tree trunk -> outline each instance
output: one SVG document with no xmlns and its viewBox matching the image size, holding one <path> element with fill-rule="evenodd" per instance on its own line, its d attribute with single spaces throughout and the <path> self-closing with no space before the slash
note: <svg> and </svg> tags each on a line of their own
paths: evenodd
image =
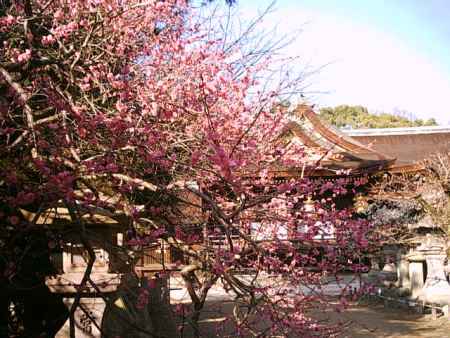
<svg viewBox="0 0 450 338">
<path fill-rule="evenodd" d="M 150 285 L 146 279 L 142 280 L 138 280 L 134 275 L 128 274 L 123 277 L 122 282 L 115 295 L 111 297 L 106 306 L 102 321 L 102 338 L 118 337 L 141 338 L 148 337 L 169 338 L 178 338 L 178 334 L 175 322 L 168 301 L 167 292 L 162 279 L 156 279 L 152 280 Z M 138 296 L 143 294 L 141 288 L 145 288 L 148 292 L 145 306 L 139 306 L 138 304 L 141 300 Z"/>
</svg>

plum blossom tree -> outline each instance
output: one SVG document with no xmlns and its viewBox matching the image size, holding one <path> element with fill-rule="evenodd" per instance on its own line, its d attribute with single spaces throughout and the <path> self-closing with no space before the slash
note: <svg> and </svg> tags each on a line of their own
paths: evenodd
<svg viewBox="0 0 450 338">
<path fill-rule="evenodd" d="M 368 248 L 367 222 L 352 218 L 350 210 L 336 210 L 331 198 L 317 199 L 314 216 L 301 207 L 306 197 L 345 194 L 348 187 L 342 182 L 324 186 L 301 177 L 282 179 L 277 173 L 288 167 L 301 170 L 316 165 L 325 154 L 307 155 L 302 147 L 286 143 L 281 136 L 289 118 L 280 102 L 284 93 L 297 91 L 300 79 L 282 78 L 268 89 L 259 79 L 274 63 L 273 54 L 242 53 L 241 44 L 226 43 L 207 34 L 209 29 L 197 21 L 196 10 L 184 0 L 152 1 L 77 0 L 33 1 L 25 0 L 2 4 L 0 23 L 1 52 L 0 57 L 0 168 L 0 214 L 2 225 L 2 283 L 13 285 L 23 269 L 20 253 L 29 249 L 16 245 L 15 237 L 41 227 L 35 222 L 44 211 L 64 206 L 68 211 L 90 259 L 79 290 L 93 283 L 90 277 L 95 258 L 83 215 L 99 212 L 126 223 L 130 250 L 160 239 L 182 251 L 192 263 L 180 268 L 193 304 L 190 315 L 196 336 L 201 336 L 198 320 L 211 286 L 222 285 L 233 296 L 234 313 L 226 322 L 226 334 L 244 337 L 281 334 L 287 336 L 330 336 L 340 330 L 338 326 L 324 325 L 309 315 L 312 309 L 328 307 L 341 308 L 346 301 L 331 304 L 324 290 L 325 274 L 335 274 L 344 267 L 358 270 L 362 266 L 352 263 Z M 188 233 L 193 208 L 202 214 L 202 235 Z M 333 228 L 333 242 L 324 242 L 318 249 L 316 237 Z M 207 238 L 219 234 L 225 238 L 224 246 L 213 246 Z M 262 276 L 282 276 L 278 283 L 269 283 Z M 80 302 L 81 292 L 69 310 L 72 317 Z M 144 304 L 148 301 L 145 291 L 138 301 Z M 252 272 L 243 278 L 243 269 Z M 49 239 L 49 250 L 56 245 Z M 319 273 L 310 266 L 319 267 Z"/>
</svg>

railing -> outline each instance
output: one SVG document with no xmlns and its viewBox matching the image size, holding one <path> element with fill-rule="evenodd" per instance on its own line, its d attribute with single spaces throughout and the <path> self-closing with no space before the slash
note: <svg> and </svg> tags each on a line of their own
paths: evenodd
<svg viewBox="0 0 450 338">
<path fill-rule="evenodd" d="M 170 245 L 166 243 L 161 242 L 145 248 L 141 254 L 142 256 L 139 260 L 136 265 L 136 270 L 146 272 L 154 272 L 164 270 L 174 270 L 178 269 L 178 265 L 183 264 L 185 260 L 181 251 Z"/>
</svg>

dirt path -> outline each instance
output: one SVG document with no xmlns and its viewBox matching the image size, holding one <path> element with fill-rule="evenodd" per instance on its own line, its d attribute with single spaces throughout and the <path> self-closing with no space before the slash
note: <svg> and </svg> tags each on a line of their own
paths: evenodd
<svg viewBox="0 0 450 338">
<path fill-rule="evenodd" d="M 342 337 L 355 338 L 392 338 L 396 337 L 413 338 L 419 337 L 434 338 L 450 338 L 450 319 L 441 317 L 433 321 L 430 314 L 421 315 L 406 309 L 386 308 L 382 305 L 373 305 L 369 306 L 353 306 L 342 317 L 352 322 Z"/>
<path fill-rule="evenodd" d="M 431 314 L 419 314 L 410 308 L 404 307 L 399 307 L 395 304 L 385 307 L 381 301 L 371 302 L 360 305 L 352 305 L 343 313 L 337 314 L 334 312 L 321 312 L 320 317 L 324 316 L 330 319 L 334 322 L 341 321 L 348 323 L 345 331 L 340 338 L 422 338 L 450 338 L 450 318 L 441 317 L 436 320 L 432 320 Z M 206 307 L 200 322 L 202 337 L 215 337 L 216 327 L 221 323 L 223 319 L 230 315 L 231 311 L 230 295 L 224 294 L 223 290 L 213 288 L 209 295 Z M 181 288 L 177 291 L 172 293 L 173 301 L 190 302 L 186 291 Z M 183 337 L 190 337 L 188 328 Z M 333 285 L 330 285 L 330 290 L 333 291 Z"/>
</svg>

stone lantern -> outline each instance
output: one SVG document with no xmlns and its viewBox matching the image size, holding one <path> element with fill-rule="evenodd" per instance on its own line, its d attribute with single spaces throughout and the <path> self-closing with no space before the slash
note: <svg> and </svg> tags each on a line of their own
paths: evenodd
<svg viewBox="0 0 450 338">
<path fill-rule="evenodd" d="M 311 197 L 312 196 L 308 196 L 307 200 L 304 202 L 303 209 L 307 214 L 311 215 L 315 213 L 315 204 Z"/>
<path fill-rule="evenodd" d="M 361 214 L 367 211 L 369 205 L 365 197 L 360 193 L 359 193 L 355 196 L 354 201 L 354 210 L 357 212 L 355 213 Z"/>
<path fill-rule="evenodd" d="M 424 285 L 422 291 L 418 294 L 418 298 L 426 302 L 442 305 L 446 305 L 450 304 L 450 285 L 447 280 L 445 273 L 445 268 L 444 264 L 447 257 L 445 247 L 445 242 L 427 233 L 426 241 L 416 248 L 416 252 L 423 256 L 425 260 L 427 268 L 427 273 Z"/>
</svg>

